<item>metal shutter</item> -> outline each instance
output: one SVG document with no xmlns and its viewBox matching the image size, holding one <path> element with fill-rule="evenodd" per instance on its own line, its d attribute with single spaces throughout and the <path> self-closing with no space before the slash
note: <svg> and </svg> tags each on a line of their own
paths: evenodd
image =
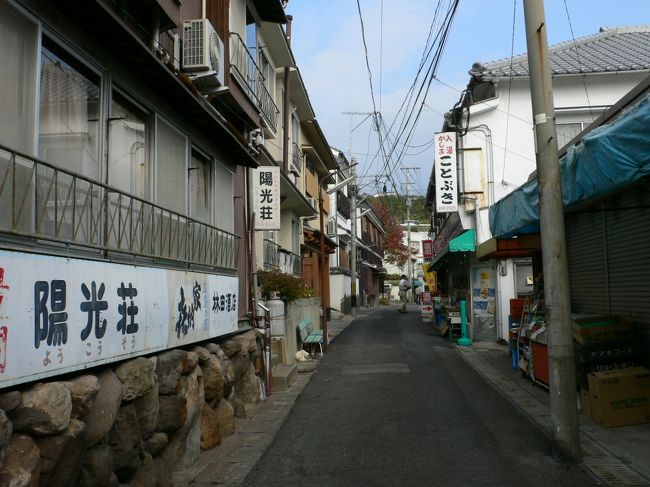
<svg viewBox="0 0 650 487">
<path fill-rule="evenodd" d="M 609 286 L 610 314 L 629 317 L 637 323 L 635 337 L 646 365 L 650 365 L 650 184 L 646 183 L 607 200 L 608 211 L 606 214 L 608 239 L 607 243 Z"/>
<path fill-rule="evenodd" d="M 574 213 L 567 213 L 565 221 L 568 256 L 572 312 L 578 314 L 605 315 L 609 313 L 608 303 L 605 219 L 599 205 L 594 211 Z"/>
<path fill-rule="evenodd" d="M 571 291 L 572 312 L 590 315 L 612 315 L 626 317 L 636 322 L 635 338 L 639 348 L 639 355 L 646 366 L 650 366 L 650 182 L 646 181 L 585 210 L 566 214 L 566 229 Z"/>
</svg>

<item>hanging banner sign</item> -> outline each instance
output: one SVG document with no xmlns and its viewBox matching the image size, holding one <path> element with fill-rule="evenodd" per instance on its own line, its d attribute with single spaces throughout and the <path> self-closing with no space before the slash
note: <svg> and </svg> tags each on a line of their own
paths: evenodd
<svg viewBox="0 0 650 487">
<path fill-rule="evenodd" d="M 433 258 L 434 254 L 433 249 L 433 240 L 422 240 L 423 258 L 427 259 L 429 258 Z"/>
<path fill-rule="evenodd" d="M 188 344 L 235 332 L 238 328 L 238 277 L 158 268 L 151 268 L 5 251 L 0 251 L 0 388 Z"/>
<path fill-rule="evenodd" d="M 456 141 L 456 132 L 435 133 L 435 165 L 436 207 L 438 213 L 458 212 L 457 162 Z"/>
<path fill-rule="evenodd" d="M 255 213 L 255 230 L 280 230 L 280 168 L 276 166 L 263 166 L 252 170 L 253 178 L 252 190 L 253 210 Z"/>
</svg>

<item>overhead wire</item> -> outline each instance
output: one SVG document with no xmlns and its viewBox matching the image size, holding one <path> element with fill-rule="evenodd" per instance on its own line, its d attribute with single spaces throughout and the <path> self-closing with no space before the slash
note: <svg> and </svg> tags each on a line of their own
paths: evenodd
<svg viewBox="0 0 650 487">
<path fill-rule="evenodd" d="M 568 7 L 566 0 L 564 0 L 564 5 L 569 25 L 574 47 L 576 55 L 576 59 L 581 76 L 585 92 L 592 123 L 595 118 L 594 116 L 586 82 L 586 75 L 582 67 L 577 43 L 575 37 L 572 25 L 572 23 Z"/>
<path fill-rule="evenodd" d="M 508 86 L 507 109 L 505 132 L 505 139 L 504 144 L 506 148 L 508 145 L 508 139 L 510 115 L 510 109 L 511 93 L 514 76 L 513 75 L 513 68 L 514 46 L 515 38 L 516 14 L 517 0 L 513 0 L 512 36 L 511 41 L 511 51 L 509 71 L 510 78 Z M 504 152 L 501 183 L 505 183 L 505 173 L 507 157 L 507 153 L 505 150 Z"/>
</svg>

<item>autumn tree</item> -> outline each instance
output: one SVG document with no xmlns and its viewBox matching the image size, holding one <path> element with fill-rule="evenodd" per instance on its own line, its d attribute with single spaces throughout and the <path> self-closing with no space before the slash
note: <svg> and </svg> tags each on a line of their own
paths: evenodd
<svg viewBox="0 0 650 487">
<path fill-rule="evenodd" d="M 382 242 L 384 253 L 384 258 L 387 262 L 402 268 L 407 263 L 409 256 L 407 247 L 403 242 L 404 229 L 396 222 L 390 209 L 384 202 L 379 199 L 374 199 L 371 204 L 375 212 L 384 226 L 385 232 Z"/>
</svg>

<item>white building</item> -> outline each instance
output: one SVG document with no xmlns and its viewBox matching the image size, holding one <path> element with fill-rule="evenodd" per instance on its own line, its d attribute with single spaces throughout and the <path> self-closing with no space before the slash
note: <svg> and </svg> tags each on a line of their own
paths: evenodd
<svg viewBox="0 0 650 487">
<path fill-rule="evenodd" d="M 441 256 L 446 253 L 449 241 L 463 232 L 471 229 L 475 230 L 477 250 L 465 263 L 467 282 L 463 284 L 471 313 L 473 338 L 492 339 L 508 337 L 509 299 L 532 290 L 532 267 L 530 258 L 513 258 L 518 254 L 529 255 L 536 242 L 526 242 L 516 251 L 503 251 L 490 233 L 488 217 L 489 207 L 526 181 L 535 168 L 535 147 L 527 56 L 523 54 L 512 58 L 472 66 L 470 83 L 456 109 L 448 113 L 442 132 L 457 132 L 460 207 L 457 214 L 439 214 L 434 216 L 438 233 L 434 247 Z M 643 79 L 647 74 L 650 59 L 644 41 L 650 31 L 650 25 L 602 29 L 594 35 L 550 47 L 550 60 L 553 79 L 553 91 L 559 148 L 563 146 Z M 494 304 L 480 310 L 474 304 L 475 290 L 484 288 Z M 428 205 L 434 200 L 435 186 L 431 181 L 427 196 Z M 476 215 L 474 197 L 478 198 L 479 209 Z M 436 265 L 445 265 L 434 258 Z"/>
</svg>

